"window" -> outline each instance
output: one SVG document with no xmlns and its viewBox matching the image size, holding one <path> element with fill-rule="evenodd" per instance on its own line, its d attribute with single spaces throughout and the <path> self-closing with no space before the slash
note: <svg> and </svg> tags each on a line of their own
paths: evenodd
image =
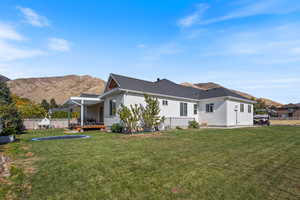
<svg viewBox="0 0 300 200">
<path fill-rule="evenodd" d="M 167 106 L 168 105 L 168 101 L 167 100 L 163 100 L 162 103 L 162 105 Z"/>
<path fill-rule="evenodd" d="M 214 112 L 214 104 L 212 103 L 210 104 L 206 104 L 206 111 L 207 113 L 211 113 Z"/>
<path fill-rule="evenodd" d="M 252 106 L 250 105 L 248 105 L 248 113 L 252 113 Z"/>
<path fill-rule="evenodd" d="M 110 116 L 115 116 L 116 114 L 116 101 L 114 100 L 110 100 L 109 103 L 109 108 Z"/>
<path fill-rule="evenodd" d="M 187 103 L 180 103 L 180 116 L 187 116 Z"/>
<path fill-rule="evenodd" d="M 240 104 L 240 112 L 244 112 L 244 104 Z"/>
<path fill-rule="evenodd" d="M 194 114 L 195 116 L 198 112 L 198 105 L 196 104 L 194 104 Z"/>
</svg>

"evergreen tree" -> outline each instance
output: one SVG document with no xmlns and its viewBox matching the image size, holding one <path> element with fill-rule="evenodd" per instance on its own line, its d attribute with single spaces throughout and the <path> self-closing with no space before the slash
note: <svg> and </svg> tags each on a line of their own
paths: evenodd
<svg viewBox="0 0 300 200">
<path fill-rule="evenodd" d="M 50 109 L 55 108 L 59 107 L 58 106 L 54 98 L 53 97 L 50 101 Z"/>
<path fill-rule="evenodd" d="M 0 135 L 9 135 L 19 133 L 22 131 L 23 127 L 23 123 L 20 114 L 17 109 L 15 104 L 12 100 L 11 94 L 9 89 L 6 84 L 6 83 L 1 82 L 3 83 L 0 83 L 0 119 L 1 123 L 2 131 Z"/>
<path fill-rule="evenodd" d="M 47 101 L 46 99 L 43 99 L 41 103 L 41 105 L 48 113 L 50 106 L 50 105 Z"/>
<path fill-rule="evenodd" d="M 5 82 L 0 82 L 0 105 L 12 104 L 10 103 L 12 103 L 12 99 L 9 88 L 7 86 Z"/>
</svg>

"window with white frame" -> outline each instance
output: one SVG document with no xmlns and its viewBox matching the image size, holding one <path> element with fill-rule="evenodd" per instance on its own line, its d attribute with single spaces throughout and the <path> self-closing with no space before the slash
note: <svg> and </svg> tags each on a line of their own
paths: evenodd
<svg viewBox="0 0 300 200">
<path fill-rule="evenodd" d="M 168 105 L 168 101 L 166 100 L 162 100 L 162 105 L 167 106 Z"/>
<path fill-rule="evenodd" d="M 214 112 L 214 104 L 212 103 L 210 104 L 206 104 L 206 111 L 207 113 L 211 113 Z"/>
<path fill-rule="evenodd" d="M 116 114 L 116 100 L 113 100 L 113 99 L 109 101 L 109 110 L 110 116 L 115 116 Z"/>
<path fill-rule="evenodd" d="M 187 103 L 180 103 L 180 116 L 187 116 Z"/>
<path fill-rule="evenodd" d="M 194 114 L 195 116 L 198 112 L 198 104 L 194 104 Z"/>
<path fill-rule="evenodd" d="M 244 112 L 244 104 L 241 103 L 240 106 L 240 112 Z"/>
<path fill-rule="evenodd" d="M 252 106 L 250 105 L 248 105 L 248 113 L 252 113 Z"/>
</svg>

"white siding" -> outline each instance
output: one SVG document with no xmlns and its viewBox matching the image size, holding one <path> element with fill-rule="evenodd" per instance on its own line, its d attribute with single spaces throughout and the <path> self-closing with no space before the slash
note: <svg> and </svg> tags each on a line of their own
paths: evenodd
<svg viewBox="0 0 300 200">
<path fill-rule="evenodd" d="M 240 108 L 241 102 L 230 100 L 226 100 L 227 108 L 227 126 L 249 126 L 253 125 L 253 104 L 241 103 L 244 104 L 244 112 L 240 112 Z M 248 105 L 251 105 L 251 113 L 248 113 Z M 235 111 L 236 110 L 238 111 Z"/>
<path fill-rule="evenodd" d="M 124 103 L 124 95 L 122 94 L 114 94 L 116 95 L 111 95 L 105 98 L 104 103 L 104 123 L 106 126 L 110 126 L 115 123 L 119 123 L 121 121 L 116 113 L 116 116 L 110 116 L 109 107 L 110 109 L 109 101 L 112 100 L 116 100 L 116 110 L 118 110 L 120 109 L 120 105 Z"/>
<path fill-rule="evenodd" d="M 194 104 L 197 104 L 196 100 L 195 102 L 191 101 L 179 100 L 171 98 L 157 97 L 159 101 L 160 105 L 160 110 L 161 110 L 160 114 L 161 116 L 165 116 L 167 118 L 171 117 L 182 118 L 195 118 L 198 122 L 198 114 L 194 114 Z M 140 94 L 128 93 L 124 95 L 124 105 L 127 106 L 136 104 L 145 106 L 146 104 L 144 100 L 144 95 Z M 180 116 L 180 102 L 187 103 L 187 110 L 188 108 L 187 116 Z M 168 101 L 168 105 L 162 105 L 162 100 L 166 100 Z"/>
<path fill-rule="evenodd" d="M 208 125 L 209 126 L 225 126 L 227 125 L 226 118 L 226 102 L 223 100 L 225 99 L 207 99 L 209 100 L 201 101 L 199 108 L 200 108 L 199 117 L 199 122 L 200 124 L 204 123 Z M 210 104 L 213 103 L 214 105 L 214 112 L 210 113 L 206 112 L 206 104 Z"/>
<path fill-rule="evenodd" d="M 159 101 L 161 111 L 160 115 L 169 118 L 176 118 L 176 120 L 187 118 L 193 118 L 200 123 L 205 123 L 209 126 L 246 126 L 253 125 L 253 105 L 251 104 L 244 103 L 244 112 L 240 113 L 240 103 L 242 102 L 231 100 L 225 99 L 224 97 L 214 98 L 206 100 L 202 100 L 199 102 L 188 100 L 181 100 L 173 98 L 157 97 Z M 121 121 L 117 115 L 113 117 L 109 115 L 109 101 L 112 99 L 116 100 L 116 104 L 117 110 L 119 109 L 121 104 L 128 106 L 136 104 L 140 105 L 141 104 L 145 106 L 144 94 L 138 94 L 129 92 L 127 93 L 121 93 L 109 96 L 105 98 L 104 103 L 104 122 L 106 126 L 110 126 L 114 123 L 118 123 Z M 180 103 L 182 102 L 187 103 L 188 113 L 187 111 L 187 116 L 180 116 Z M 206 112 L 206 104 L 211 104 L 212 102 L 214 105 L 214 112 L 210 113 Z M 236 123 L 236 112 L 234 111 L 236 104 L 238 107 L 238 123 Z M 198 113 L 194 115 L 194 104 L 198 104 Z M 168 100 L 168 105 L 162 105 L 163 100 Z M 251 105 L 251 113 L 248 113 L 248 105 Z"/>
</svg>

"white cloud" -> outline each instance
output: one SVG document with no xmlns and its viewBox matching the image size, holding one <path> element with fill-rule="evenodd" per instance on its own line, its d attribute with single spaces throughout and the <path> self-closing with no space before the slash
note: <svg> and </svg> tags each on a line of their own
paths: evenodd
<svg viewBox="0 0 300 200">
<path fill-rule="evenodd" d="M 201 20 L 202 17 L 205 12 L 209 7 L 207 4 L 198 4 L 196 7 L 196 11 L 190 15 L 187 16 L 183 18 L 178 21 L 178 25 L 183 28 L 186 28 L 191 26 L 197 23 Z"/>
<path fill-rule="evenodd" d="M 203 13 L 210 7 L 206 4 L 199 4 L 201 5 L 197 10 L 197 11 L 186 17 L 178 21 L 181 27 L 189 27 L 196 24 L 200 24 L 202 25 L 209 24 L 235 19 L 260 15 L 274 15 L 285 14 L 293 12 L 300 10 L 300 5 L 298 0 L 260 0 L 258 1 L 237 1 L 240 2 L 235 4 L 240 7 L 231 10 L 226 14 L 208 19 L 203 19 Z"/>
<path fill-rule="evenodd" d="M 33 25 L 31 26 L 41 27 L 45 27 L 50 25 L 49 20 L 45 17 L 38 14 L 32 9 L 31 8 L 27 8 L 21 7 L 20 6 L 16 8 L 21 11 L 24 17 L 26 23 Z"/>
<path fill-rule="evenodd" d="M 275 64 L 294 63 L 300 61 L 299 52 L 300 54 L 300 38 L 299 40 L 300 31 L 299 24 L 291 24 L 283 26 L 267 26 L 263 28 L 258 28 L 255 30 L 250 30 L 239 32 L 227 32 L 223 33 L 221 37 L 217 37 L 212 43 L 211 41 L 211 46 L 205 49 L 201 53 L 201 55 L 210 56 L 229 56 L 236 59 L 239 58 L 243 58 L 245 62 L 259 64 Z"/>
<path fill-rule="evenodd" d="M 135 47 L 140 48 L 146 48 L 146 45 L 144 44 L 139 44 Z"/>
<path fill-rule="evenodd" d="M 46 54 L 44 52 L 40 50 L 30 49 L 26 49 L 17 47 L 8 43 L 4 41 L 0 41 L 0 62 L 8 62 L 26 58 L 34 57 L 42 55 Z"/>
<path fill-rule="evenodd" d="M 1 23 L 0 24 L 0 39 L 5 40 L 15 40 L 17 41 L 24 40 L 24 37 L 20 34 L 11 26 L 7 24 Z"/>
<path fill-rule="evenodd" d="M 25 40 L 25 37 L 23 36 L 15 30 L 15 28 L 7 24 L 1 23 L 0 24 L 0 63 L 2 66 L 6 64 L 3 62 L 8 62 L 15 61 L 21 59 L 33 57 L 42 55 L 46 54 L 42 51 L 37 49 L 31 49 L 18 47 L 15 43 L 15 41 L 19 42 Z M 14 43 L 10 42 L 13 41 Z"/>
<path fill-rule="evenodd" d="M 68 41 L 64 39 L 58 38 L 50 38 L 48 43 L 48 47 L 52 50 L 59 51 L 63 51 L 65 52 L 70 50 L 70 45 Z"/>
</svg>

